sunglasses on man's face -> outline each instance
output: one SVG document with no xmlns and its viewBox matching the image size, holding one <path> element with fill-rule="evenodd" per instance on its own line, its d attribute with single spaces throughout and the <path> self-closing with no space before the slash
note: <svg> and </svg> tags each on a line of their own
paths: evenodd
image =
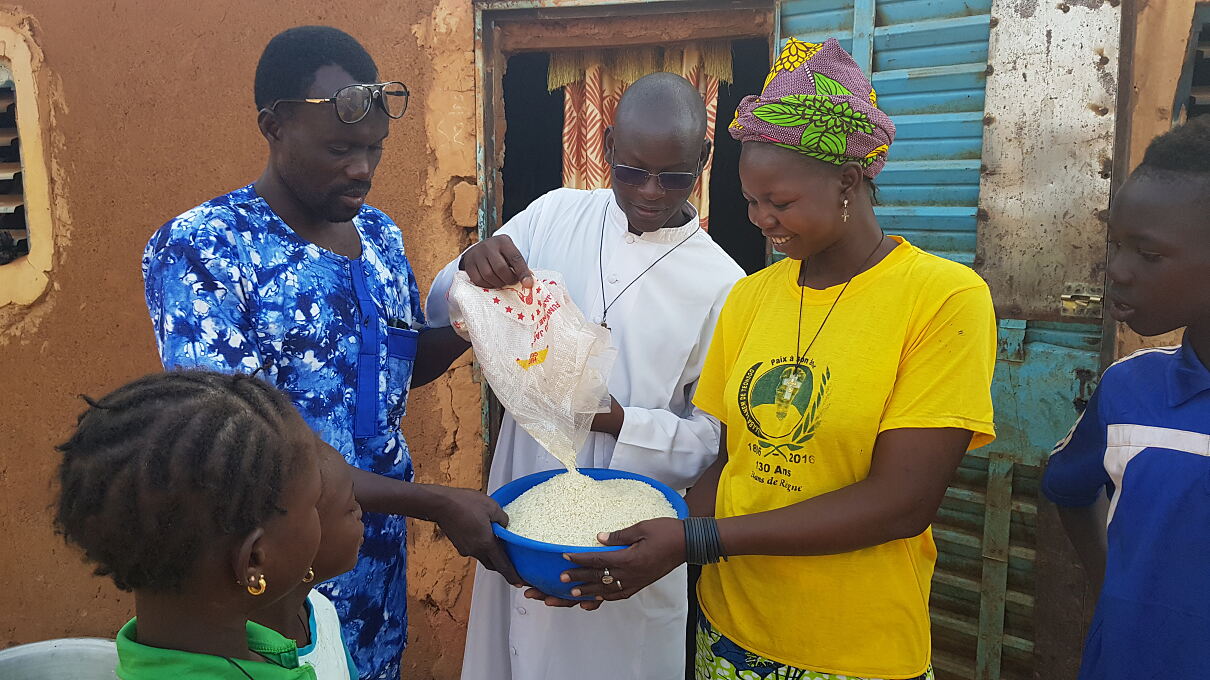
<svg viewBox="0 0 1210 680">
<path fill-rule="evenodd" d="M 697 180 L 699 173 L 681 172 L 671 172 L 651 173 L 646 170 L 629 166 L 616 164 L 611 166 L 614 179 L 625 184 L 638 187 L 645 186 L 651 177 L 656 177 L 659 185 L 664 191 L 680 191 L 691 189 Z"/>
<path fill-rule="evenodd" d="M 340 121 L 347 124 L 355 124 L 364 119 L 376 101 L 389 118 L 398 119 L 403 116 L 407 108 L 410 93 L 402 82 L 392 81 L 373 84 L 354 84 L 343 87 L 330 98 L 277 99 L 268 109 L 272 111 L 281 103 L 333 104 L 337 115 Z"/>
</svg>

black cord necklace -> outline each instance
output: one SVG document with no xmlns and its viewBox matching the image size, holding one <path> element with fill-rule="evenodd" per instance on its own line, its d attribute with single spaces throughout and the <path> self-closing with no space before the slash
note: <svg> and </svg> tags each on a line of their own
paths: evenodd
<svg viewBox="0 0 1210 680">
<path fill-rule="evenodd" d="M 313 643 L 310 626 L 302 611 L 296 613 L 301 628 L 300 629 L 304 635 L 305 644 L 301 645 L 301 646 L 305 647 Z"/>
<path fill-rule="evenodd" d="M 244 675 L 249 680 L 256 680 L 250 673 L 233 659 L 230 657 L 222 657 L 227 661 Z M 256 650 L 251 650 L 260 657 L 267 663 L 283 668 L 285 668 L 285 666 L 267 657 Z"/>
<path fill-rule="evenodd" d="M 606 224 L 610 205 L 606 203 L 601 225 L 598 259 L 603 311 L 602 319 L 600 325 L 607 330 L 611 330 L 607 323 L 607 315 L 609 310 L 626 291 L 644 275 L 665 258 L 695 235 L 701 227 L 695 228 L 690 234 L 654 261 L 628 284 L 607 305 L 603 272 L 603 249 Z"/>
<path fill-rule="evenodd" d="M 250 680 L 256 680 L 244 668 L 237 663 L 230 657 L 224 657 L 228 662 L 238 670 L 247 678 Z"/>
<path fill-rule="evenodd" d="M 788 415 L 790 406 L 794 401 L 805 380 L 805 371 L 802 364 L 812 348 L 841 298 L 855 277 L 860 274 L 886 239 L 884 233 L 862 263 L 844 284 L 829 308 L 823 320 L 805 350 L 800 352 L 803 305 L 805 286 L 799 283 L 800 295 L 796 336 L 796 346 L 794 363 L 783 372 L 780 384 L 775 393 L 775 415 L 781 421 Z M 808 260 L 803 260 L 800 269 L 800 277 L 804 275 Z"/>
</svg>

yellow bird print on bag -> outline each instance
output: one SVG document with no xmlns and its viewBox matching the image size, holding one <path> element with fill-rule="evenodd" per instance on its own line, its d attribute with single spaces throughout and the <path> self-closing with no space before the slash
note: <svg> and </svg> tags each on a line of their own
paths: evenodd
<svg viewBox="0 0 1210 680">
<path fill-rule="evenodd" d="M 547 348 L 531 353 L 528 358 L 520 359 L 516 359 L 517 362 L 523 369 L 528 370 L 530 367 L 541 364 L 546 360 L 548 352 Z"/>
</svg>

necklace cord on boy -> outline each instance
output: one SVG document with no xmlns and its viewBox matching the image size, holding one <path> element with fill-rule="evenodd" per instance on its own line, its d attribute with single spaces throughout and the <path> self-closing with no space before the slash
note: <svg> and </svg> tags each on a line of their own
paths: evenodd
<svg viewBox="0 0 1210 680">
<path fill-rule="evenodd" d="M 309 624 L 302 611 L 296 612 L 296 615 L 303 635 L 304 647 L 312 643 L 310 628 Z"/>
<path fill-rule="evenodd" d="M 796 331 L 796 344 L 794 362 L 784 371 L 778 388 L 775 393 L 775 416 L 782 421 L 788 414 L 789 410 L 804 382 L 805 372 L 801 365 L 811 350 L 830 318 L 838 303 L 855 277 L 863 271 L 887 238 L 884 233 L 874 247 L 860 265 L 846 281 L 830 306 L 824 318 L 809 343 L 805 351 L 800 351 L 803 307 L 806 287 L 799 282 L 800 295 Z M 808 260 L 803 260 L 800 269 L 800 278 L 805 272 Z"/>
<path fill-rule="evenodd" d="M 247 678 L 250 680 L 255 680 L 252 675 L 249 674 L 247 670 L 246 670 L 232 659 L 233 658 L 228 657 L 224 657 L 228 662 L 238 670 Z"/>
<path fill-rule="evenodd" d="M 230 664 L 240 671 L 244 676 L 250 680 L 256 680 L 250 673 L 233 659 L 230 657 L 223 657 Z M 261 656 L 264 661 L 280 667 L 285 667 L 257 651 L 253 650 L 257 655 Z"/>
<path fill-rule="evenodd" d="M 619 292 L 614 299 L 606 304 L 605 282 L 603 272 L 603 250 L 606 224 L 609 212 L 609 204 L 607 203 L 602 217 L 600 236 L 600 245 L 598 257 L 603 313 L 600 325 L 607 330 L 611 330 L 607 323 L 608 311 L 619 298 L 644 275 L 657 265 L 661 261 L 694 236 L 700 228 L 700 226 L 691 231 L 690 234 L 654 261 Z"/>
<path fill-rule="evenodd" d="M 223 657 L 230 664 L 240 671 L 244 676 L 250 680 L 256 680 L 249 672 L 233 659 L 230 657 Z M 262 658 L 263 662 L 283 668 L 286 667 L 256 650 L 251 650 L 256 654 Z"/>
</svg>

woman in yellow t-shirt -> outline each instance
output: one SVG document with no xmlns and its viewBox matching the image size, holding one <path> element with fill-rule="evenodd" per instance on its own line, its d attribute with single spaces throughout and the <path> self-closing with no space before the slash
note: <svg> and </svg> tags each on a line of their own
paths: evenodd
<svg viewBox="0 0 1210 680">
<path fill-rule="evenodd" d="M 698 625 L 696 671 L 699 680 L 751 678 L 932 678 L 928 602 L 936 550 L 929 528 L 963 453 L 994 439 L 990 387 L 995 355 L 995 320 L 988 286 L 969 268 L 926 253 L 901 238 L 884 235 L 874 214 L 871 181 L 883 167 L 895 126 L 880 109 L 869 81 L 834 39 L 818 45 L 791 40 L 777 61 L 761 95 L 745 98 L 729 131 L 744 144 L 739 170 L 751 220 L 788 258 L 736 284 L 721 313 L 694 402 L 725 425 L 719 458 L 689 493 L 691 520 L 655 519 L 605 537 L 610 545 L 632 545 L 627 550 L 571 556 L 580 567 L 565 574 L 567 580 L 585 582 L 579 593 L 599 598 L 584 608 L 630 596 L 685 561 L 704 565 L 698 591 L 703 616 Z"/>
</svg>

